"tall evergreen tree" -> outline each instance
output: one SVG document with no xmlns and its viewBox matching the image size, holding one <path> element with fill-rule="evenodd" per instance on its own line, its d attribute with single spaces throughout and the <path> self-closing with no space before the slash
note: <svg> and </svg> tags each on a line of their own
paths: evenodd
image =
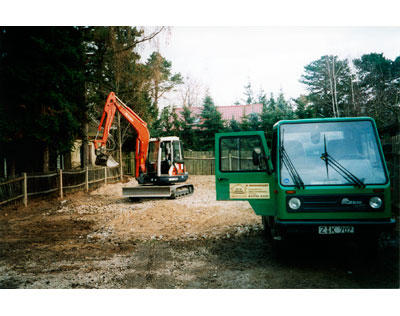
<svg viewBox="0 0 400 316">
<path fill-rule="evenodd" d="M 246 104 L 251 104 L 255 102 L 254 98 L 254 94 L 252 89 L 251 84 L 249 81 L 248 84 L 244 87 L 245 89 L 244 93 L 245 97 L 245 100 L 244 100 Z"/>
<path fill-rule="evenodd" d="M 309 102 L 306 95 L 300 95 L 298 98 L 294 99 L 293 100 L 296 106 L 296 108 L 294 112 L 295 117 L 299 119 L 310 118 L 315 117 L 315 113 L 313 113 L 311 108 L 308 106 Z"/>
<path fill-rule="evenodd" d="M 192 113 L 191 107 L 189 106 L 184 106 L 183 109 L 182 113 L 181 126 L 181 130 L 180 137 L 185 148 L 185 149 L 189 149 L 193 150 L 198 147 L 196 146 L 198 145 L 196 141 L 195 133 L 193 128 L 194 126 L 195 118 Z"/>
<path fill-rule="evenodd" d="M 211 97 L 212 96 L 207 95 L 204 99 L 203 104 L 203 108 L 200 116 L 202 120 L 199 126 L 201 131 L 200 140 L 200 144 L 203 150 L 214 150 L 214 143 L 215 133 L 220 132 L 224 130 L 224 124 L 221 113 L 217 109 Z"/>
<path fill-rule="evenodd" d="M 235 132 L 241 131 L 240 125 L 238 121 L 233 118 L 229 121 L 228 126 L 230 131 Z"/>
<path fill-rule="evenodd" d="M 153 52 L 148 59 L 146 65 L 147 70 L 149 75 L 150 85 L 150 92 L 153 102 L 153 104 L 157 109 L 160 98 L 166 93 L 174 89 L 178 85 L 183 84 L 183 79 L 180 73 L 172 74 L 172 63 L 164 58 L 161 54 L 157 52 Z"/>
<path fill-rule="evenodd" d="M 393 61 L 384 57 L 383 54 L 372 53 L 361 56 L 362 57 L 353 61 L 356 68 L 358 79 L 356 83 L 360 90 L 360 96 L 365 109 L 366 114 L 374 117 L 379 125 L 386 125 L 390 121 L 398 117 L 399 113 L 400 95 L 400 57 Z"/>
<path fill-rule="evenodd" d="M 305 66 L 305 71 L 300 81 L 306 85 L 309 92 L 308 97 L 310 105 L 319 116 L 328 117 L 345 115 L 350 106 L 349 92 L 351 87 L 351 73 L 347 60 L 339 60 L 337 56 L 322 56 L 320 59 L 316 60 Z"/>
<path fill-rule="evenodd" d="M 2 91 L 2 97 L 0 101 L 0 152 L 6 155 L 11 166 L 11 173 L 22 171 L 39 170 L 47 171 L 55 167 L 55 155 L 68 152 L 71 148 L 76 137 L 80 134 L 84 120 L 85 106 L 83 43 L 82 35 L 78 28 L 72 27 L 1 27 L 0 32 L 0 84 Z M 28 153 L 30 160 L 26 159 Z"/>
</svg>

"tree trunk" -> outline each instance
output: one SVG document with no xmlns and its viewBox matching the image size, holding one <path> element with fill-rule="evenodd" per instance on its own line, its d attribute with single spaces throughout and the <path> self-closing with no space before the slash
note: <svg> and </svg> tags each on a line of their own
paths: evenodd
<svg viewBox="0 0 400 316">
<path fill-rule="evenodd" d="M 50 160 L 49 157 L 50 157 L 49 153 L 49 149 L 48 145 L 45 145 L 43 152 L 43 172 L 45 173 L 49 172 L 49 164 Z"/>
<path fill-rule="evenodd" d="M 64 168 L 65 170 L 69 170 L 72 169 L 71 153 L 69 152 L 64 155 Z"/>
<path fill-rule="evenodd" d="M 15 158 L 13 157 L 10 158 L 8 162 L 9 162 L 9 174 L 10 178 L 14 178 L 16 174 L 16 165 Z"/>
<path fill-rule="evenodd" d="M 123 173 L 122 156 L 122 146 L 121 129 L 121 124 L 120 120 L 121 116 L 119 112 L 117 113 L 118 115 L 118 139 L 119 155 L 119 159 L 120 173 L 120 177 L 121 181 L 123 177 Z"/>
<path fill-rule="evenodd" d="M 3 160 L 4 166 L 3 164 L 4 168 L 4 172 L 3 177 L 6 178 L 7 178 L 7 160 L 5 157 Z"/>
<path fill-rule="evenodd" d="M 350 79 L 351 89 L 352 98 L 353 110 L 353 115 L 355 116 L 359 116 L 356 114 L 358 114 L 356 109 L 355 100 L 354 92 L 353 81 L 354 80 Z"/>
<path fill-rule="evenodd" d="M 333 116 L 336 117 L 336 109 L 334 101 L 333 83 L 331 71 L 329 61 L 329 57 L 327 57 L 326 61 L 326 65 L 328 73 L 328 75 L 330 86 L 331 97 L 332 105 Z"/>
<path fill-rule="evenodd" d="M 87 167 L 89 163 L 89 159 L 88 140 L 88 130 L 89 126 L 87 122 L 85 123 L 84 124 L 83 130 L 82 149 L 82 164 L 83 168 L 85 168 Z"/>
</svg>

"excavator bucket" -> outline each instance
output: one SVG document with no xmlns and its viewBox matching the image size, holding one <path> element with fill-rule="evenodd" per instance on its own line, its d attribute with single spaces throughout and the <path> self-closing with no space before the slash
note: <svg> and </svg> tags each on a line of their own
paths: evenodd
<svg viewBox="0 0 400 316">
<path fill-rule="evenodd" d="M 103 153 L 100 154 L 96 156 L 95 164 L 101 166 L 111 167 L 115 167 L 119 165 L 119 163 L 115 161 L 115 160 L 111 155 L 107 155 Z"/>
</svg>

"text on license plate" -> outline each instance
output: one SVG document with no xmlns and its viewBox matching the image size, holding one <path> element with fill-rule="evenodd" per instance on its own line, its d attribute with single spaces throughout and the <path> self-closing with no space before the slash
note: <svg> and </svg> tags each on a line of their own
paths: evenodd
<svg viewBox="0 0 400 316">
<path fill-rule="evenodd" d="M 321 234 L 353 234 L 354 232 L 354 226 L 319 226 L 318 229 L 318 233 Z"/>
</svg>

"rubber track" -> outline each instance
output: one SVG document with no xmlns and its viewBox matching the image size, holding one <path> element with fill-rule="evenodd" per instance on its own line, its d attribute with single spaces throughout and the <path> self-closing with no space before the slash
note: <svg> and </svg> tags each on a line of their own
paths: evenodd
<svg viewBox="0 0 400 316">
<path fill-rule="evenodd" d="M 179 197 L 186 196 L 184 195 L 189 195 L 193 194 L 194 190 L 194 187 L 191 185 L 188 185 L 185 190 L 180 190 L 176 192 L 175 192 L 174 196 L 171 196 L 171 199 L 175 199 Z M 190 192 L 189 187 L 190 186 L 192 187 L 192 189 Z"/>
</svg>

